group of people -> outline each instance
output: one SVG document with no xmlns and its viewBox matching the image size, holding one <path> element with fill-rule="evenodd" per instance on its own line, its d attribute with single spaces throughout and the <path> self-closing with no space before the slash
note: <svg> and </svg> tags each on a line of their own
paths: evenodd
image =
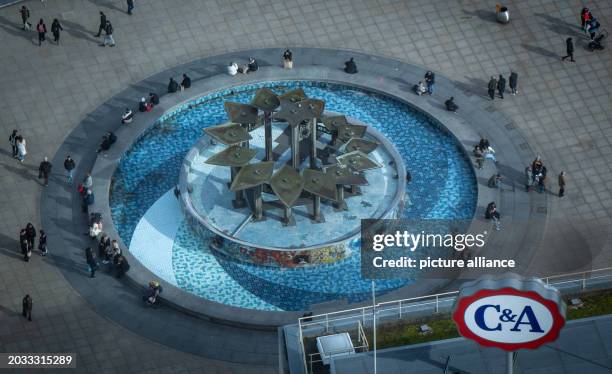
<svg viewBox="0 0 612 374">
<path fill-rule="evenodd" d="M 243 74 L 247 74 L 258 71 L 259 67 L 257 60 L 253 57 L 249 57 L 248 63 L 240 65 L 233 61 L 228 64 L 227 69 L 227 74 L 231 76 L 235 76 L 239 73 Z M 293 69 L 293 54 L 288 48 L 283 52 L 282 59 L 283 69 Z"/>
<path fill-rule="evenodd" d="M 482 169 L 486 159 L 490 160 L 497 164 L 497 160 L 495 155 L 496 153 L 494 149 L 487 138 L 481 138 L 478 144 L 475 145 L 473 149 L 473 154 L 475 158 L 476 164 L 476 169 Z"/>
<path fill-rule="evenodd" d="M 26 141 L 24 137 L 20 134 L 19 134 L 18 130 L 14 129 L 9 137 L 9 142 L 11 146 L 12 150 L 12 157 L 17 159 L 21 162 L 24 161 L 27 154 Z"/>
<path fill-rule="evenodd" d="M 427 71 L 424 77 L 424 81 L 419 81 L 413 88 L 415 93 L 420 96 L 426 94 L 433 95 L 435 83 L 435 74 L 431 71 Z"/>
<path fill-rule="evenodd" d="M 540 156 L 537 156 L 531 164 L 525 168 L 525 188 L 527 193 L 533 188 L 537 189 L 538 192 L 543 193 L 546 188 L 548 170 L 544 164 Z M 559 187 L 558 196 L 562 198 L 565 194 L 566 180 L 566 173 L 562 170 L 557 178 Z"/>
<path fill-rule="evenodd" d="M 28 223 L 25 228 L 20 230 L 20 236 L 19 240 L 21 252 L 24 257 L 24 261 L 29 262 L 31 256 L 35 245 L 35 241 L 37 234 L 36 230 L 32 223 Z M 40 230 L 40 233 L 38 247 L 41 256 L 45 256 L 48 252 L 47 247 L 47 237 L 44 230 Z"/>
<path fill-rule="evenodd" d="M 23 26 L 22 30 L 26 31 L 31 29 L 32 25 L 29 21 L 30 15 L 30 11 L 24 4 L 19 11 L 21 18 Z M 36 31 L 38 34 L 38 45 L 41 46 L 43 41 L 46 41 L 47 27 L 43 19 L 41 18 L 36 26 Z M 54 42 L 59 45 L 60 36 L 60 32 L 63 31 L 63 27 L 56 17 L 51 24 L 51 32 L 54 38 Z"/>
<path fill-rule="evenodd" d="M 501 73 L 497 79 L 492 75 L 488 85 L 488 94 L 492 101 L 495 99 L 495 92 L 497 91 L 500 99 L 504 99 L 504 95 L 506 88 L 506 80 Z M 512 70 L 509 77 L 509 85 L 512 95 L 516 95 L 518 92 L 517 88 L 518 80 L 518 74 Z"/>
<path fill-rule="evenodd" d="M 259 65 L 255 58 L 250 57 L 248 63 L 239 66 L 236 62 L 230 62 L 227 68 L 227 72 L 230 76 L 234 76 L 239 73 L 246 74 L 253 72 L 255 72 L 259 69 Z M 293 66 L 291 62 L 291 67 Z"/>
<path fill-rule="evenodd" d="M 180 90 L 182 91 L 191 87 L 191 78 L 189 77 L 185 74 L 182 75 L 182 80 L 180 84 L 171 77 L 167 88 L 167 92 L 170 93 L 175 93 Z"/>
<path fill-rule="evenodd" d="M 120 278 L 128 272 L 130 268 L 130 266 L 125 256 L 124 256 L 117 240 L 111 240 L 109 236 L 105 234 L 101 231 L 101 217 L 97 214 L 91 214 L 92 225 L 98 222 L 100 225 L 100 231 L 91 239 L 95 239 L 99 238 L 97 254 L 91 246 L 87 247 L 85 251 L 86 262 L 89 268 L 90 277 L 94 279 L 96 271 L 100 268 L 100 260 L 105 267 L 108 273 L 113 273 L 116 278 Z"/>
<path fill-rule="evenodd" d="M 596 35 L 599 30 L 601 26 L 600 22 L 595 18 L 590 10 L 585 6 L 581 11 L 581 16 L 580 14 L 581 22 L 581 28 L 584 32 L 589 34 L 591 42 L 595 39 Z"/>
<path fill-rule="evenodd" d="M 104 30 L 105 36 L 100 46 L 104 46 L 108 45 L 111 47 L 115 47 L 115 41 L 113 35 L 113 27 L 111 23 L 107 18 L 104 12 L 100 11 L 100 21 L 99 25 L 98 32 L 95 36 L 99 38 Z"/>
</svg>

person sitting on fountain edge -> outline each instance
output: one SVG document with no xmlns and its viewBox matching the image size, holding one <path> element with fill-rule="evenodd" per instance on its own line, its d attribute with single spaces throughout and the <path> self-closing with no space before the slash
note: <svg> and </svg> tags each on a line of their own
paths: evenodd
<svg viewBox="0 0 612 374">
<path fill-rule="evenodd" d="M 149 93 L 149 103 L 153 105 L 153 106 L 158 105 L 159 105 L 159 97 L 157 94 L 153 93 Z"/>
<path fill-rule="evenodd" d="M 172 78 L 170 78 L 170 79 L 167 90 L 168 93 L 175 93 L 178 91 L 179 87 L 178 83 Z"/>
<path fill-rule="evenodd" d="M 184 90 L 191 87 L 191 79 L 185 74 L 183 74 L 183 79 L 180 85 L 182 91 L 183 90 Z"/>
<path fill-rule="evenodd" d="M 353 57 L 351 57 L 350 60 L 345 62 L 345 66 L 344 71 L 349 74 L 354 74 L 358 72 L 357 69 L 356 64 Z"/>
<path fill-rule="evenodd" d="M 144 96 L 140 99 L 139 106 L 139 112 L 146 112 L 147 110 L 147 104 Z"/>
<path fill-rule="evenodd" d="M 122 116 L 121 123 L 124 124 L 128 124 L 132 122 L 133 120 L 133 115 L 134 117 L 132 110 L 128 108 L 126 108 L 126 110 L 124 114 Z"/>
<path fill-rule="evenodd" d="M 419 96 L 420 96 L 427 92 L 427 86 L 421 81 L 419 81 L 413 88 L 414 92 Z"/>
<path fill-rule="evenodd" d="M 450 97 L 446 102 L 445 100 L 445 106 L 448 111 L 455 112 L 458 110 L 458 106 L 454 103 L 454 97 Z"/>
</svg>

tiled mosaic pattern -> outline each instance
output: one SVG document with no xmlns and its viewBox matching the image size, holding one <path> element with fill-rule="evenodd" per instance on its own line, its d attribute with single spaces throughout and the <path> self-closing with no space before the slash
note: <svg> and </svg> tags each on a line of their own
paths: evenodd
<svg viewBox="0 0 612 374">
<path fill-rule="evenodd" d="M 308 95 L 325 100 L 327 110 L 346 114 L 376 128 L 392 141 L 412 176 L 412 182 L 406 186 L 411 203 L 402 214 L 407 218 L 469 219 L 473 215 L 476 198 L 476 184 L 470 165 L 453 138 L 428 120 L 425 115 L 414 111 L 404 104 L 383 96 L 344 86 L 314 82 L 271 82 L 271 83 L 243 86 L 209 95 L 164 116 L 163 120 L 138 141 L 122 160 L 115 174 L 111 194 L 111 210 L 119 232 L 125 242 L 129 243 L 135 227 L 148 208 L 164 193 L 174 186 L 178 178 L 179 167 L 183 157 L 200 136 L 202 128 L 227 121 L 222 102 L 227 100 L 248 102 L 256 89 L 264 85 L 270 87 L 278 93 L 302 85 Z M 189 229 L 182 226 L 175 241 L 173 258 L 176 280 L 181 287 L 200 296 L 237 306 L 262 309 L 306 309 L 306 304 L 341 298 L 355 301 L 361 298 L 365 283 L 359 279 L 358 255 L 336 265 L 327 265 L 307 270 L 312 273 L 289 273 L 285 270 L 274 272 L 218 259 L 225 273 L 214 271 L 206 249 L 208 245 L 189 233 Z M 249 293 L 237 292 L 228 276 Z M 388 289 L 402 285 L 390 282 Z"/>
</svg>

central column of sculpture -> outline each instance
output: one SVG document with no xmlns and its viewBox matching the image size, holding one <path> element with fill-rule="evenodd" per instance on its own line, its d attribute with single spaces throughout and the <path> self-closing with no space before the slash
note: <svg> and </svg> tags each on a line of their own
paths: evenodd
<svg viewBox="0 0 612 374">
<path fill-rule="evenodd" d="M 227 102 L 223 105 L 232 122 L 204 129 L 209 136 L 229 147 L 207 159 L 205 163 L 230 167 L 230 178 L 229 189 L 237 195 L 231 204 L 236 209 L 243 208 L 246 204 L 245 196 L 249 198 L 252 220 L 257 221 L 265 219 L 265 210 L 280 206 L 283 210 L 282 222 L 284 226 L 296 224 L 291 207 L 298 205 L 308 205 L 312 201 L 312 212 L 311 219 L 315 222 L 325 222 L 321 210 L 322 198 L 333 203 L 337 209 L 348 209 L 344 200 L 345 186 L 351 186 L 351 193 L 357 193 L 356 186 L 368 184 L 363 171 L 382 166 L 366 156 L 379 144 L 363 139 L 367 127 L 349 124 L 344 116 L 324 116 L 325 102 L 308 98 L 300 87 L 278 96 L 268 88 L 260 88 L 250 104 Z M 288 151 L 291 160 L 274 172 L 273 121 L 287 123 L 279 145 L 279 156 Z M 256 147 L 250 148 L 251 135 L 248 133 L 262 125 L 264 129 L 264 146 L 263 161 L 251 163 L 258 151 Z M 332 135 L 324 146 L 329 164 L 320 171 L 317 147 L 320 133 Z M 309 163 L 307 168 L 302 170 L 300 144 L 308 147 Z M 270 186 L 265 191 L 276 196 L 278 200 L 264 203 L 262 197 L 264 184 Z M 325 127 L 318 128 L 319 120 Z"/>
</svg>

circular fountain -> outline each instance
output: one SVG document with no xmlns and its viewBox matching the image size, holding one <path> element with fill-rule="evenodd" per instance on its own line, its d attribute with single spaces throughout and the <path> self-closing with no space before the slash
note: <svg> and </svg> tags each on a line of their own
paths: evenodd
<svg viewBox="0 0 612 374">
<path fill-rule="evenodd" d="M 325 112 L 325 101 L 307 97 L 302 87 L 278 95 L 270 89 L 264 87 L 257 90 L 250 103 L 223 102 L 230 122 L 204 128 L 204 134 L 185 157 L 179 178 L 181 207 L 194 230 L 204 238 L 210 238 L 210 248 L 237 260 L 267 266 L 300 267 L 342 260 L 354 252 L 348 249 L 359 245 L 360 224 L 362 219 L 378 219 L 396 217 L 401 210 L 405 192 L 405 171 L 402 159 L 391 143 L 373 128 L 337 113 Z"/>
</svg>

